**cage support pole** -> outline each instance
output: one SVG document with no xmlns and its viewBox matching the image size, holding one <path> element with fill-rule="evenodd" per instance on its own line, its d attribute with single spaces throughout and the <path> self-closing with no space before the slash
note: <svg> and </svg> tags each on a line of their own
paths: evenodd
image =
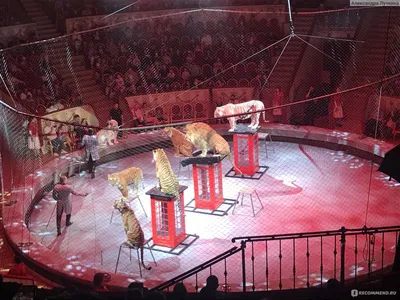
<svg viewBox="0 0 400 300">
<path fill-rule="evenodd" d="M 2 159 L 2 154 L 0 151 L 0 177 L 1 193 L 1 200 L 4 204 L 5 197 L 5 193 L 4 184 L 3 176 Z"/>
<path fill-rule="evenodd" d="M 287 0 L 287 3 L 289 16 L 290 34 L 293 35 L 294 35 L 294 29 L 292 16 L 291 5 L 290 0 Z"/>
</svg>

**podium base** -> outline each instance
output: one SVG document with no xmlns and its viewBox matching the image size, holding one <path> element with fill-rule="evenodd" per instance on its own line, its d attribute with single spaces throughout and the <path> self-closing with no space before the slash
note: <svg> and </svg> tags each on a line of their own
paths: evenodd
<svg viewBox="0 0 400 300">
<path fill-rule="evenodd" d="M 236 174 L 234 168 L 232 167 L 225 175 L 225 177 L 238 178 L 245 179 L 260 180 L 261 178 L 266 172 L 269 168 L 268 166 L 260 166 L 258 170 L 252 175 L 240 174 Z"/>
<path fill-rule="evenodd" d="M 179 255 L 183 253 L 186 249 L 196 241 L 199 237 L 198 235 L 188 234 L 187 233 L 183 241 L 175 247 L 173 248 L 164 247 L 164 246 L 155 245 L 152 238 L 149 239 L 146 245 L 144 245 L 144 249 L 148 249 L 154 251 L 175 255 Z"/>
<path fill-rule="evenodd" d="M 218 208 L 214 210 L 210 210 L 198 208 L 195 207 L 195 199 L 194 199 L 188 203 L 185 207 L 185 212 L 190 212 L 203 214 L 217 216 L 223 216 L 228 215 L 229 210 L 234 206 L 237 201 L 236 199 L 225 199 L 224 197 L 224 200 Z"/>
</svg>

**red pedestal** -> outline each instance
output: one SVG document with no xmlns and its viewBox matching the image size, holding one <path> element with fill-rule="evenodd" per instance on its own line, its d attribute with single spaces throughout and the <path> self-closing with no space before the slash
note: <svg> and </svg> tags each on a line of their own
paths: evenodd
<svg viewBox="0 0 400 300">
<path fill-rule="evenodd" d="M 223 196 L 222 179 L 222 166 L 221 162 L 213 164 L 193 164 L 193 177 L 195 197 L 195 208 L 215 210 L 224 202 Z"/>
<path fill-rule="evenodd" d="M 253 176 L 259 169 L 259 159 L 258 132 L 253 132 L 251 133 L 234 133 L 234 160 L 237 167 L 243 174 Z M 235 173 L 238 174 L 237 170 L 235 168 Z"/>
<path fill-rule="evenodd" d="M 184 211 L 184 196 L 183 192 L 188 186 L 180 186 L 180 198 L 176 199 L 174 196 L 161 193 L 159 189 L 156 187 L 145 193 L 151 197 L 151 206 L 153 242 L 155 245 L 174 248 L 180 244 L 186 237 Z M 181 211 L 179 208 L 180 204 Z"/>
</svg>

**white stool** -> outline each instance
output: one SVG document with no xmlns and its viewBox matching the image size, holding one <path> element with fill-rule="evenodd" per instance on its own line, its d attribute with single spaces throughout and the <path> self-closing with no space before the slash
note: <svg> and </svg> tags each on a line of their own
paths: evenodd
<svg viewBox="0 0 400 300">
<path fill-rule="evenodd" d="M 265 150 L 266 156 L 267 159 L 268 157 L 268 145 L 271 144 L 272 149 L 275 154 L 275 149 L 272 143 L 273 142 L 272 139 L 271 135 L 268 133 L 259 133 L 259 139 L 262 139 L 264 143 Z"/>
<path fill-rule="evenodd" d="M 140 277 L 142 277 L 142 267 L 139 252 L 139 248 L 137 247 L 131 246 L 125 243 L 122 243 L 119 248 L 119 251 L 115 269 L 115 273 L 117 273 L 117 270 L 119 263 L 120 256 L 122 248 L 126 248 L 129 249 L 130 262 L 132 259 L 131 251 L 132 249 L 136 250 L 137 254 L 138 263 L 139 265 Z M 157 267 L 157 265 L 154 256 L 151 249 L 149 249 L 154 262 Z M 144 244 L 148 244 L 148 242 L 147 242 Z"/>
<path fill-rule="evenodd" d="M 250 197 L 253 214 L 253 217 L 255 217 L 255 214 L 253 200 L 252 194 L 254 193 L 259 201 L 261 205 L 261 209 L 263 209 L 264 208 L 262 203 L 260 199 L 256 190 L 256 189 L 248 187 L 246 187 L 239 190 L 237 199 L 233 208 L 232 214 L 234 214 L 235 208 L 238 202 L 241 195 L 241 206 L 243 205 L 243 201 L 244 195 L 249 195 Z"/>
</svg>

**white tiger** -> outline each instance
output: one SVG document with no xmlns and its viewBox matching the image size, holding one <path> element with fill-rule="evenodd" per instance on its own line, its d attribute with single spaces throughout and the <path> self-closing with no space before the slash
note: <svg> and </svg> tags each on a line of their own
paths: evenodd
<svg viewBox="0 0 400 300">
<path fill-rule="evenodd" d="M 116 129 L 118 129 L 118 125 L 117 121 L 113 120 L 109 120 L 108 122 L 108 126 L 105 128 L 99 131 L 97 134 L 99 141 L 100 146 L 105 146 L 107 143 L 110 147 L 111 146 L 115 144 L 118 144 L 117 137 L 117 133 Z"/>
<path fill-rule="evenodd" d="M 259 125 L 259 119 L 261 112 L 253 113 L 251 111 L 258 111 L 264 109 L 264 105 L 262 101 L 256 100 L 251 100 L 246 102 L 238 104 L 232 104 L 230 103 L 221 107 L 217 107 L 214 113 L 214 117 L 221 117 L 244 113 L 248 112 L 250 114 L 246 115 L 237 116 L 231 117 L 227 117 L 230 125 L 230 133 L 236 129 L 236 121 L 242 119 L 246 119 L 251 118 L 251 122 L 248 127 L 252 129 L 256 129 Z M 265 117 L 265 113 L 263 110 L 263 117 L 265 123 L 266 121 Z"/>
</svg>

